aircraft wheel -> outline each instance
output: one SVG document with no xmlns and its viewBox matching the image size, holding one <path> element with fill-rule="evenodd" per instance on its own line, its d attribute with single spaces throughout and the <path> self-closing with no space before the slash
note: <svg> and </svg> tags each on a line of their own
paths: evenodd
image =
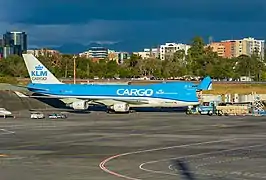
<svg viewBox="0 0 266 180">
<path fill-rule="evenodd" d="M 187 115 L 191 115 L 193 113 L 189 110 L 187 110 L 186 113 Z"/>
<path fill-rule="evenodd" d="M 115 114 L 115 111 L 113 110 L 107 110 L 107 113 L 111 114 Z"/>
<path fill-rule="evenodd" d="M 219 110 L 221 111 L 218 111 L 218 116 L 222 116 L 223 115 L 223 111 Z"/>
</svg>

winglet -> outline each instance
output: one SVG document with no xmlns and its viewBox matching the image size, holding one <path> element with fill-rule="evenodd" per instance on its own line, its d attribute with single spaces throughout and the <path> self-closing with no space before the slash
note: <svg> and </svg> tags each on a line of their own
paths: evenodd
<svg viewBox="0 0 266 180">
<path fill-rule="evenodd" d="M 212 90 L 212 80 L 210 76 L 208 76 L 204 78 L 199 84 L 197 88 L 199 90 Z"/>
<path fill-rule="evenodd" d="M 45 67 L 34 55 L 30 54 L 24 54 L 22 55 L 28 71 L 32 83 L 41 84 L 63 84 Z"/>
</svg>

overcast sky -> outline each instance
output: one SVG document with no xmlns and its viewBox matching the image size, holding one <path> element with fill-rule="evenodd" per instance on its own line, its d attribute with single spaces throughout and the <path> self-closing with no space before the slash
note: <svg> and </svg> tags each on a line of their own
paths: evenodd
<svg viewBox="0 0 266 180">
<path fill-rule="evenodd" d="M 136 42 L 132 48 L 141 50 L 142 46 L 152 46 L 158 43 L 175 41 L 176 42 L 189 42 L 191 38 L 197 35 L 203 36 L 206 40 L 210 35 L 215 40 L 238 38 L 253 36 L 256 38 L 265 39 L 266 35 L 266 0 L 225 0 L 221 1 L 215 0 L 0 0 L 0 32 L 11 31 L 26 31 L 29 36 L 29 44 L 31 47 L 38 46 L 60 46 L 66 43 L 78 43 L 86 45 L 92 42 L 114 43 L 119 42 Z"/>
</svg>

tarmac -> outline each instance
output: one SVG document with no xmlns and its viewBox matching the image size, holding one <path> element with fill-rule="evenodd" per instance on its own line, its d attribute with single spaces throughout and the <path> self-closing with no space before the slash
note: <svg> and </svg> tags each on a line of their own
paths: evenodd
<svg viewBox="0 0 266 180">
<path fill-rule="evenodd" d="M 81 114 L 75 113 L 68 113 L 68 119 L 59 119 L 55 120 L 47 119 L 37 120 L 29 119 L 29 111 L 20 111 L 19 115 L 15 118 L 0 119 L 0 175 L 2 180 L 19 180 L 23 179 L 32 180 L 114 180 L 119 179 L 142 180 L 172 180 L 183 179 L 175 164 L 175 160 L 182 160 L 187 163 L 192 172 L 197 179 L 249 180 L 266 179 L 265 171 L 266 161 L 265 151 L 266 141 L 266 124 L 265 117 L 251 117 L 247 116 L 239 117 L 197 116 L 188 116 L 183 113 L 171 112 L 139 112 L 131 114 L 107 114 L 103 112 L 94 112 Z"/>
</svg>

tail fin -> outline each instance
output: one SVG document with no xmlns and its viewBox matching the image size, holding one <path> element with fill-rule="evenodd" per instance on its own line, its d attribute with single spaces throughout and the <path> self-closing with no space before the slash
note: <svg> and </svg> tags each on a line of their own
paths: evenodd
<svg viewBox="0 0 266 180">
<path fill-rule="evenodd" d="M 212 78 L 211 80 L 210 76 L 205 77 L 198 85 L 198 88 L 196 89 L 201 90 L 212 90 Z"/>
<path fill-rule="evenodd" d="M 63 84 L 45 67 L 34 55 L 30 54 L 24 54 L 22 55 L 25 63 L 32 82 L 32 83 L 43 84 Z"/>
</svg>

